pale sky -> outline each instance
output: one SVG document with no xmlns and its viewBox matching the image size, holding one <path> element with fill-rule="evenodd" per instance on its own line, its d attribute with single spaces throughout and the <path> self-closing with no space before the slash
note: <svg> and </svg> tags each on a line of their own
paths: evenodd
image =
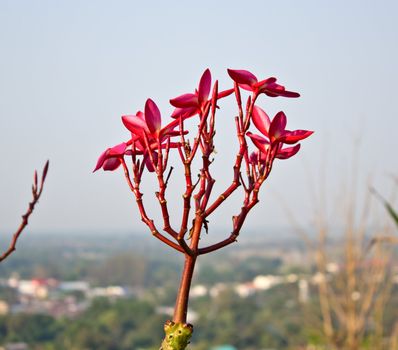
<svg viewBox="0 0 398 350">
<path fill-rule="evenodd" d="M 359 156 L 359 191 L 366 191 L 365 179 L 370 176 L 373 184 L 388 196 L 394 187 L 389 175 L 398 173 L 397 149 L 398 111 L 397 99 L 398 63 L 398 2 L 394 1 L 215 1 L 43 1 L 0 0 L 0 182 L 0 232 L 12 231 L 17 225 L 30 197 L 30 187 L 33 170 L 41 167 L 49 157 L 51 164 L 45 191 L 31 222 L 31 231 L 101 230 L 146 230 L 138 218 L 134 201 L 120 172 L 91 174 L 100 153 L 106 148 L 127 140 L 128 134 L 119 117 L 142 109 L 148 96 L 159 104 L 165 123 L 172 109 L 167 100 L 180 94 L 193 91 L 204 69 L 208 67 L 224 88 L 232 86 L 225 69 L 248 69 L 261 78 L 275 76 L 290 89 L 302 93 L 300 99 L 262 98 L 259 103 L 271 115 L 282 109 L 287 114 L 289 129 L 314 129 L 315 135 L 302 142 L 302 150 L 293 159 L 275 162 L 273 173 L 247 223 L 248 228 L 264 229 L 289 224 L 279 198 L 283 198 L 302 221 L 310 223 L 311 203 L 310 190 L 319 186 L 319 170 L 329 173 L 325 192 L 331 200 L 342 189 L 338 187 L 351 173 L 355 139 L 360 137 Z M 235 109 L 227 107 L 219 112 L 219 134 L 215 173 L 220 186 L 232 177 L 231 150 Z M 214 228 L 230 230 L 231 217 L 239 210 L 240 202 L 236 196 L 209 222 Z M 169 201 L 172 208 L 179 208 L 182 189 L 177 176 L 171 192 L 178 195 Z M 155 189 L 147 185 L 145 198 L 150 198 Z M 171 210 L 173 217 L 179 219 L 180 211 Z M 150 211 L 158 209 L 149 205 Z"/>
</svg>

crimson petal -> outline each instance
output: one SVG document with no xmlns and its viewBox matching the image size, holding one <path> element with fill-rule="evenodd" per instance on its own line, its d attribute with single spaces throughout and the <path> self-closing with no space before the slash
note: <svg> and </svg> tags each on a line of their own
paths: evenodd
<svg viewBox="0 0 398 350">
<path fill-rule="evenodd" d="M 288 91 L 286 90 L 284 86 L 274 83 L 269 86 L 264 87 L 262 92 L 263 92 L 269 96 L 272 97 L 283 96 L 281 97 L 295 98 L 300 97 L 300 94 L 296 92 Z"/>
<path fill-rule="evenodd" d="M 161 115 L 159 110 L 157 106 L 153 100 L 149 99 L 147 99 L 145 106 L 145 120 L 149 130 L 151 134 L 155 134 L 160 130 L 161 126 Z"/>
<path fill-rule="evenodd" d="M 180 108 L 176 108 L 173 112 L 171 116 L 173 118 L 181 118 L 185 119 L 189 117 L 193 116 L 199 112 L 198 108 L 195 106 L 196 107 Z"/>
<path fill-rule="evenodd" d="M 252 164 L 257 164 L 259 159 L 259 154 L 256 150 L 256 152 L 252 152 L 249 157 L 249 162 Z"/>
<path fill-rule="evenodd" d="M 198 98 L 200 102 L 204 102 L 207 101 L 210 92 L 211 86 L 211 74 L 209 69 L 206 69 L 203 74 L 200 80 L 200 82 L 198 88 Z"/>
<path fill-rule="evenodd" d="M 280 96 L 290 98 L 296 98 L 300 97 L 300 94 L 296 92 L 284 90 L 285 91 L 280 92 L 279 95 Z"/>
<path fill-rule="evenodd" d="M 154 172 L 155 170 L 155 169 L 148 153 L 146 153 L 143 160 L 149 172 Z M 157 152 L 153 152 L 152 154 L 155 165 L 156 166 L 158 160 L 158 156 Z"/>
<path fill-rule="evenodd" d="M 276 158 L 281 159 L 287 159 L 295 155 L 299 150 L 301 146 L 302 145 L 298 144 L 297 145 L 283 149 L 279 150 L 277 154 L 276 153 Z"/>
<path fill-rule="evenodd" d="M 107 154 L 108 156 L 109 149 L 107 149 L 101 154 L 97 161 L 97 163 L 93 171 L 94 172 L 95 172 L 100 169 L 103 165 L 106 159 L 107 159 Z"/>
<path fill-rule="evenodd" d="M 106 159 L 103 165 L 103 170 L 108 171 L 113 171 L 117 169 L 120 165 L 121 163 L 121 159 L 119 158 L 114 157 Z"/>
<path fill-rule="evenodd" d="M 279 139 L 280 141 L 286 144 L 293 144 L 308 137 L 313 134 L 313 131 L 305 130 L 295 130 L 293 131 L 286 131 L 283 136 Z"/>
<path fill-rule="evenodd" d="M 178 108 L 197 107 L 199 102 L 198 100 L 198 96 L 196 94 L 188 93 L 187 93 L 170 100 L 170 104 Z"/>
<path fill-rule="evenodd" d="M 254 144 L 261 152 L 265 153 L 267 152 L 269 147 L 269 143 L 266 139 L 259 135 L 251 133 L 252 132 L 246 132 L 247 136 L 249 136 Z"/>
<path fill-rule="evenodd" d="M 226 97 L 230 95 L 234 92 L 234 91 L 233 87 L 232 89 L 225 90 L 218 93 L 217 98 L 218 99 L 220 99 Z"/>
<path fill-rule="evenodd" d="M 268 133 L 270 126 L 270 119 L 264 110 L 259 107 L 255 105 L 254 105 L 253 109 L 252 118 L 254 124 L 257 128 L 264 136 L 268 137 Z"/>
<path fill-rule="evenodd" d="M 276 114 L 276 115 L 273 119 L 270 125 L 269 132 L 269 136 L 272 142 L 279 139 L 284 133 L 287 122 L 287 119 L 285 113 L 281 111 Z"/>
<path fill-rule="evenodd" d="M 257 83 L 257 79 L 255 75 L 248 71 L 244 70 L 238 70 L 228 69 L 228 73 L 229 75 L 236 83 L 241 84 L 245 84 L 251 86 L 252 86 Z"/>
<path fill-rule="evenodd" d="M 109 156 L 123 155 L 124 154 L 127 147 L 127 144 L 124 142 L 123 142 L 109 149 Z"/>
<path fill-rule="evenodd" d="M 144 119 L 143 119 L 138 115 L 124 115 L 126 116 L 122 116 L 122 121 L 125 127 L 130 131 L 135 134 L 139 134 L 141 135 L 145 132 L 149 132 L 148 126 L 147 125 Z"/>
<path fill-rule="evenodd" d="M 276 82 L 278 80 L 274 77 L 270 77 L 255 84 L 255 85 L 261 92 L 261 89 L 266 87 L 270 84 L 272 84 Z"/>
</svg>

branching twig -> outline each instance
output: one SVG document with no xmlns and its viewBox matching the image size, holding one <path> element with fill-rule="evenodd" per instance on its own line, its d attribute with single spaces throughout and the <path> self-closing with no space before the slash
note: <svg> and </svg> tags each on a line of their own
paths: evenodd
<svg viewBox="0 0 398 350">
<path fill-rule="evenodd" d="M 42 193 L 49 166 L 49 161 L 47 161 L 43 169 L 41 176 L 40 184 L 38 184 L 38 179 L 37 170 L 35 170 L 34 175 L 34 181 L 32 187 L 32 199 L 29 205 L 27 210 L 23 216 L 22 214 L 22 220 L 17 230 L 14 234 L 11 242 L 8 248 L 0 257 L 0 262 L 4 260 L 16 250 L 16 246 L 18 239 L 25 228 L 28 224 L 28 220 L 30 216 L 33 212 L 36 205 Z"/>
</svg>

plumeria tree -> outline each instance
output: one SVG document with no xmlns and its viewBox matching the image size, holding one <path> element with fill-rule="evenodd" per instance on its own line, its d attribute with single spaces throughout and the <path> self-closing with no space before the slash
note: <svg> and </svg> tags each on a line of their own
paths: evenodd
<svg viewBox="0 0 398 350">
<path fill-rule="evenodd" d="M 155 102 L 149 98 L 145 103 L 144 112 L 139 111 L 134 115 L 122 116 L 122 122 L 130 133 L 128 140 L 104 151 L 99 158 L 94 171 L 101 169 L 111 171 L 122 168 L 128 185 L 135 198 L 142 221 L 146 224 L 153 235 L 167 245 L 184 255 L 185 262 L 177 295 L 173 319 L 165 323 L 165 337 L 160 348 L 164 350 L 180 350 L 185 349 L 191 337 L 193 326 L 187 323 L 187 313 L 190 287 L 196 261 L 201 256 L 218 250 L 235 242 L 249 212 L 259 201 L 259 191 L 270 174 L 275 159 L 289 159 L 301 149 L 298 142 L 311 135 L 313 131 L 301 130 L 288 131 L 286 114 L 279 112 L 271 119 L 264 110 L 257 105 L 259 96 L 299 98 L 298 93 L 287 90 L 272 77 L 260 81 L 250 71 L 229 69 L 228 73 L 233 82 L 233 88 L 219 91 L 218 80 L 212 84 L 211 72 L 207 68 L 201 78 L 197 89 L 192 93 L 187 93 L 169 100 L 174 109 L 169 124 L 162 126 L 161 114 Z M 220 193 L 215 194 L 214 187 L 216 180 L 212 170 L 216 131 L 217 117 L 220 101 L 233 94 L 237 107 L 236 117 L 229 120 L 236 125 L 236 134 L 230 136 L 237 139 L 238 145 L 234 162 L 231 166 L 231 183 Z M 208 219 L 239 187 L 243 194 L 243 203 L 237 214 L 232 217 L 232 231 L 226 238 L 212 245 L 204 246 L 199 245 L 202 232 L 207 231 Z M 172 228 L 167 199 L 167 186 L 174 167 L 169 164 L 169 152 L 177 152 L 180 163 L 178 168 L 183 174 L 185 181 L 181 188 L 182 200 L 182 212 L 179 226 Z M 148 213 L 143 200 L 142 178 L 155 175 L 158 187 L 155 193 L 162 216 L 162 230 Z M 196 118 L 198 126 L 196 130 L 187 130 L 186 123 L 187 118 Z M 201 162 L 198 172 L 194 174 L 193 161 Z M 249 93 L 244 102 L 242 97 L 243 89 Z"/>
</svg>

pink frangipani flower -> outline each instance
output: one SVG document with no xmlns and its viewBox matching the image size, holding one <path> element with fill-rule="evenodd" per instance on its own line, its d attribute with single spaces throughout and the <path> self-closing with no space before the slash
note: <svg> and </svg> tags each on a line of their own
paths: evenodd
<svg viewBox="0 0 398 350">
<path fill-rule="evenodd" d="M 139 111 L 134 115 L 128 115 L 122 116 L 122 121 L 125 126 L 131 133 L 131 138 L 126 144 L 125 142 L 108 149 L 102 153 L 98 160 L 94 171 L 101 169 L 111 171 L 116 170 L 120 165 L 124 155 L 143 155 L 143 160 L 148 170 L 152 172 L 155 170 L 149 156 L 149 148 L 152 153 L 152 157 L 156 163 L 158 157 L 157 153 L 158 147 L 165 148 L 166 146 L 172 148 L 178 147 L 178 143 L 172 142 L 166 143 L 171 136 L 180 136 L 180 131 L 174 129 L 179 125 L 179 120 L 174 120 L 161 129 L 161 115 L 159 109 L 153 100 L 147 99 L 145 106 L 144 113 Z M 188 132 L 184 130 L 184 135 Z"/>
<path fill-rule="evenodd" d="M 122 121 L 125 126 L 132 134 L 132 148 L 131 152 L 137 154 L 143 154 L 145 163 L 149 171 L 152 172 L 155 170 L 149 156 L 149 149 L 152 153 L 152 156 L 156 164 L 157 161 L 157 151 L 159 147 L 163 148 L 167 147 L 174 148 L 178 147 L 178 143 L 172 142 L 167 143 L 167 141 L 170 137 L 179 136 L 181 132 L 175 129 L 179 124 L 179 120 L 174 120 L 162 128 L 161 125 L 161 114 L 155 102 L 148 98 L 145 105 L 144 113 L 139 111 L 134 115 L 128 115 L 122 116 Z M 187 131 L 182 132 L 186 135 Z"/>
<path fill-rule="evenodd" d="M 296 154 L 297 154 L 300 149 L 301 145 L 299 144 L 296 145 L 291 147 L 283 148 L 282 144 L 278 144 L 278 149 L 275 154 L 275 158 L 282 159 L 282 160 L 291 158 L 292 157 Z M 251 153 L 249 160 L 251 164 L 257 164 L 259 163 L 264 166 L 267 161 L 267 157 L 268 147 L 266 152 L 260 151 L 256 151 Z"/>
<path fill-rule="evenodd" d="M 161 114 L 155 102 L 148 98 L 145 105 L 145 113 L 139 111 L 134 115 L 128 115 L 122 116 L 122 121 L 125 126 L 132 134 L 132 140 L 137 142 L 138 144 L 145 145 L 145 134 L 151 147 L 157 146 L 158 140 L 162 145 L 169 137 L 178 136 L 182 133 L 175 129 L 179 124 L 179 120 L 174 120 L 161 129 Z M 184 130 L 184 134 L 188 133 Z"/>
<path fill-rule="evenodd" d="M 253 108 L 252 119 L 253 122 L 256 127 L 262 134 L 268 138 L 271 143 L 280 142 L 287 144 L 294 144 L 299 141 L 308 137 L 313 133 L 313 131 L 303 130 L 293 130 L 295 131 L 286 130 L 287 119 L 285 114 L 281 111 L 277 113 L 271 123 L 270 119 L 264 110 L 259 107 L 255 105 Z"/>
<path fill-rule="evenodd" d="M 101 168 L 106 171 L 111 171 L 115 170 L 119 167 L 121 163 L 121 159 L 124 155 L 126 151 L 128 144 L 124 142 L 113 147 L 109 148 L 102 153 L 98 159 L 95 169 L 94 168 L 93 173 Z"/>
<path fill-rule="evenodd" d="M 145 113 L 139 111 L 134 115 L 128 115 L 122 116 L 122 121 L 126 128 L 134 135 L 138 136 L 139 138 L 143 138 L 145 133 L 151 141 L 151 139 L 155 140 L 159 138 L 161 141 L 170 136 L 176 136 L 180 134 L 179 131 L 174 131 L 175 127 L 179 125 L 178 121 L 173 121 L 167 125 L 163 128 L 161 128 L 161 115 L 159 109 L 154 101 L 148 98 L 145 105 Z"/>
<path fill-rule="evenodd" d="M 204 113 L 206 106 L 210 103 L 209 98 L 211 87 L 211 74 L 209 69 L 206 69 L 202 75 L 199 84 L 198 89 L 195 90 L 195 93 L 187 93 L 179 96 L 170 100 L 170 104 L 176 108 L 171 115 L 173 118 L 177 118 L 181 117 L 185 119 L 191 116 Z M 235 90 L 231 89 L 220 92 L 217 97 L 221 98 L 225 97 L 229 95 Z"/>
<path fill-rule="evenodd" d="M 238 70 L 228 69 L 228 73 L 231 78 L 242 88 L 246 90 L 251 91 L 257 94 L 264 93 L 271 97 L 277 97 L 279 96 L 295 98 L 300 96 L 298 92 L 287 91 L 284 86 L 280 85 L 276 83 L 276 78 L 272 77 L 259 81 L 255 75 L 250 72 L 246 70 Z"/>
<path fill-rule="evenodd" d="M 297 130 L 291 131 L 286 129 L 287 120 L 286 115 L 282 112 L 277 113 L 272 122 L 264 110 L 255 105 L 253 108 L 252 119 L 253 123 L 263 136 L 249 132 L 247 132 L 247 136 L 249 136 L 254 144 L 259 150 L 261 153 L 261 158 L 267 154 L 271 147 L 277 147 L 275 153 L 275 157 L 281 159 L 288 159 L 297 153 L 300 149 L 300 145 L 283 149 L 283 144 L 294 144 L 301 140 L 310 136 L 314 132 L 306 130 Z"/>
</svg>

